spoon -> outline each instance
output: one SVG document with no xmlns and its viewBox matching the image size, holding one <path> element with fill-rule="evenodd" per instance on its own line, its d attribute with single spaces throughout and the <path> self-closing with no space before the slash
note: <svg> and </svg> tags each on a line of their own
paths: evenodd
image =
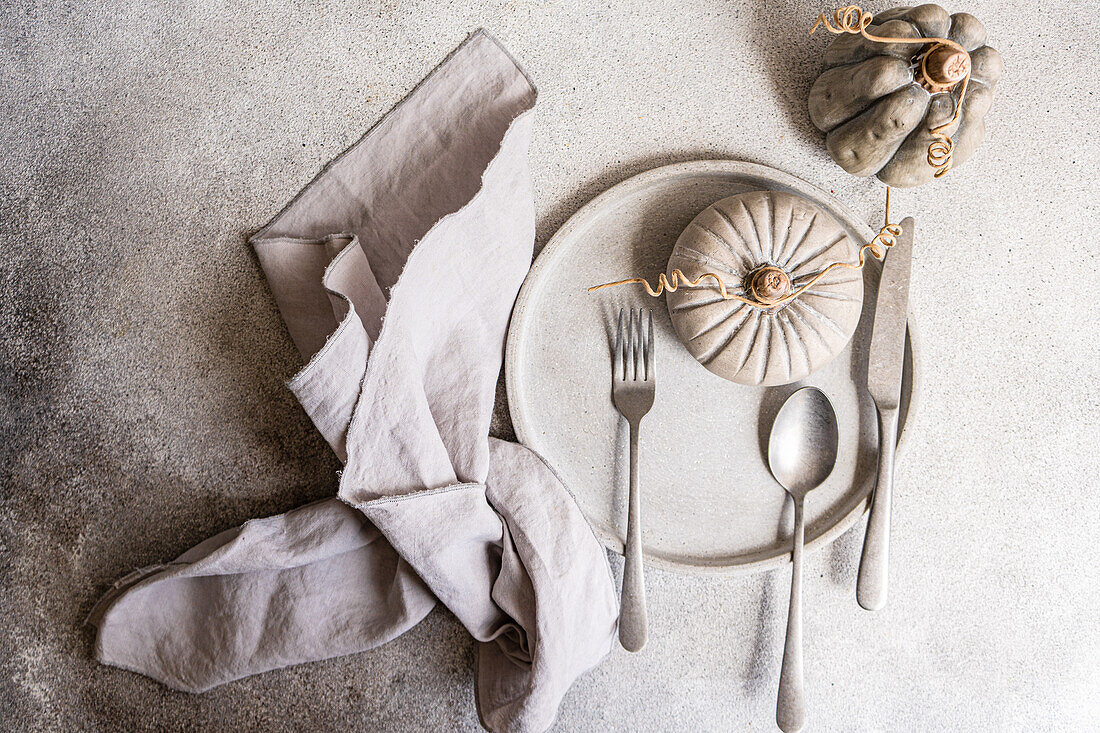
<svg viewBox="0 0 1100 733">
<path fill-rule="evenodd" d="M 778 695 L 776 718 L 779 728 L 786 733 L 794 733 L 801 730 L 805 723 L 803 680 L 801 589 L 804 536 L 804 501 L 807 493 L 822 484 L 832 471 L 837 458 L 839 434 L 836 416 L 828 397 L 816 387 L 803 387 L 789 396 L 777 414 L 770 435 L 768 447 L 768 463 L 773 476 L 792 498 L 794 505 L 793 565 L 789 613 Z"/>
</svg>

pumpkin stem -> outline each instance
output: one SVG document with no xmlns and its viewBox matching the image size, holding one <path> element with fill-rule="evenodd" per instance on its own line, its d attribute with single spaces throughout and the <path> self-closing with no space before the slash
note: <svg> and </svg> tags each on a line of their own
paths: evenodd
<svg viewBox="0 0 1100 733">
<path fill-rule="evenodd" d="M 964 50 L 941 43 L 932 46 L 930 50 L 923 56 L 920 68 L 923 85 L 932 92 L 946 91 L 962 81 L 969 74 L 971 67 L 971 61 L 970 54 Z"/>
<path fill-rule="evenodd" d="M 764 305 L 769 305 L 781 300 L 791 292 L 791 282 L 787 273 L 780 268 L 773 266 L 766 266 L 760 268 L 750 275 L 749 290 L 757 301 Z"/>
</svg>

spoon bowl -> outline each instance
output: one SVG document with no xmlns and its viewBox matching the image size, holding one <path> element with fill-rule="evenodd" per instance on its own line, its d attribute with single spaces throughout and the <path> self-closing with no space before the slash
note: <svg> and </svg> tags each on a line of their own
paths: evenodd
<svg viewBox="0 0 1100 733">
<path fill-rule="evenodd" d="M 838 456 L 839 430 L 835 412 L 826 394 L 815 387 L 805 387 L 793 393 L 784 403 L 774 421 L 768 444 L 768 461 L 770 470 L 777 481 L 789 493 L 803 497 L 811 490 L 823 484 L 832 471 Z"/>
<path fill-rule="evenodd" d="M 806 494 L 823 483 L 833 470 L 838 454 L 839 431 L 835 412 L 827 396 L 816 387 L 804 387 L 790 395 L 777 414 L 769 437 L 768 454 L 769 467 L 774 477 L 792 498 L 794 505 L 794 527 L 792 547 L 792 573 L 790 605 L 777 704 L 776 722 L 784 733 L 796 733 L 804 728 L 805 720 L 802 647 L 801 598 L 802 560 L 805 530 L 804 505 Z"/>
</svg>

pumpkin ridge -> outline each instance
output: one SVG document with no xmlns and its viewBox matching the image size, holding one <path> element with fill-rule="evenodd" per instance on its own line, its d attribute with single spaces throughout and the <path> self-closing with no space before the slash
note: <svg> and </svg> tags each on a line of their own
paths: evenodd
<svg viewBox="0 0 1100 733">
<path fill-rule="evenodd" d="M 986 44 L 971 52 L 972 69 L 971 76 L 971 82 L 980 82 L 986 86 L 992 91 L 1001 77 L 1003 70 L 1003 61 L 999 52 Z"/>
<path fill-rule="evenodd" d="M 841 274 L 842 274 L 840 270 L 836 270 L 837 275 L 830 274 L 826 275 L 820 282 L 824 285 L 834 286 L 847 284 L 862 279 L 862 275 L 857 273 L 843 280 L 835 279 Z M 849 269 L 849 273 L 854 272 Z"/>
<path fill-rule="evenodd" d="M 833 158 L 852 175 L 867 176 L 876 174 L 889 163 L 909 134 L 919 126 L 927 113 L 931 98 L 927 91 L 917 85 L 909 85 L 881 98 L 864 113 L 831 131 L 826 137 L 826 146 Z M 872 139 L 878 144 L 888 132 L 888 139 L 877 148 L 863 149 Z"/>
<path fill-rule="evenodd" d="M 746 238 L 742 235 L 740 231 L 733 222 L 732 218 L 729 214 L 718 207 L 714 206 L 713 211 L 716 212 L 731 230 L 734 236 L 750 250 L 750 254 L 752 254 L 750 245 Z M 747 268 L 751 270 L 751 263 Z M 733 250 L 732 243 L 731 245 L 730 245 Z"/>
<path fill-rule="evenodd" d="M 770 361 L 771 353 L 771 342 L 772 318 L 762 318 L 762 329 L 766 333 L 762 336 L 759 335 L 759 330 L 754 334 L 753 343 L 754 350 L 758 341 L 763 352 L 761 358 L 757 359 L 758 367 L 758 374 L 755 375 L 758 382 L 762 383 L 766 382 L 767 370 Z"/>
<path fill-rule="evenodd" d="M 951 15 L 951 27 L 946 37 L 962 46 L 967 52 L 971 52 L 984 45 L 987 39 L 987 32 L 985 27 L 977 17 L 965 12 L 959 12 Z"/>
<path fill-rule="evenodd" d="M 778 316 L 774 319 L 773 328 L 777 335 L 775 338 L 783 345 L 786 359 L 786 373 L 787 381 L 791 379 L 793 372 L 793 355 L 788 334 L 785 327 L 785 321 Z"/>
<path fill-rule="evenodd" d="M 796 328 L 791 317 L 787 311 L 783 311 L 779 315 L 785 325 L 793 335 L 790 340 L 798 344 L 803 356 L 807 374 L 812 370 L 812 363 L 810 359 L 809 353 Z M 792 376 L 789 372 L 788 377 Z"/>
<path fill-rule="evenodd" d="M 800 297 L 815 297 L 829 300 L 852 301 L 857 300 L 854 297 L 843 293 L 837 293 L 829 292 L 815 287 L 810 289 Z"/>
<path fill-rule="evenodd" d="M 768 260 L 764 253 L 762 244 L 751 213 L 746 204 L 744 198 L 739 198 L 738 202 L 745 215 L 748 219 L 752 229 L 752 233 L 757 247 L 757 254 L 759 258 L 757 265 L 762 264 Z"/>
<path fill-rule="evenodd" d="M 818 212 L 814 211 L 804 229 L 799 236 L 798 240 L 794 245 L 790 254 L 782 265 L 785 269 L 789 269 L 790 260 L 794 257 L 799 247 L 805 240 L 812 228 L 818 216 Z M 793 208 L 792 210 L 792 222 L 793 220 Z M 791 238 L 788 234 L 788 240 Z"/>
<path fill-rule="evenodd" d="M 916 6 L 897 6 L 873 15 L 874 19 L 875 27 L 890 20 L 898 19 L 915 9 Z"/>
<path fill-rule="evenodd" d="M 926 164 L 928 146 L 936 139 L 932 132 L 934 128 L 949 121 L 954 114 L 956 100 L 955 93 L 942 93 L 931 96 L 928 108 L 920 123 L 906 137 L 890 159 L 875 175 L 888 185 L 907 186 L 919 185 L 931 181 L 936 169 Z M 953 138 L 959 130 L 955 129 L 951 134 Z"/>
<path fill-rule="evenodd" d="M 826 252 L 839 245 L 848 238 L 846 233 L 841 231 L 836 239 L 822 245 L 811 253 L 806 255 L 796 264 L 789 264 L 789 269 L 791 273 L 796 275 L 797 278 L 802 276 L 796 274 L 809 263 Z"/>
<path fill-rule="evenodd" d="M 968 122 L 975 122 L 984 118 L 991 107 L 993 94 L 992 90 L 982 82 L 973 82 L 973 88 L 967 94 L 962 104 L 964 116 L 960 118 L 959 130 Z"/>
<path fill-rule="evenodd" d="M 727 301 L 721 295 L 716 293 L 711 300 L 705 300 L 697 299 L 684 302 L 678 303 L 670 308 L 670 312 L 675 313 L 692 310 L 717 303 L 722 303 Z"/>
<path fill-rule="evenodd" d="M 704 266 L 708 268 L 718 270 L 737 277 L 741 277 L 741 273 L 736 272 L 727 266 L 711 257 L 690 247 L 685 246 L 680 249 L 679 256 L 684 259 Z M 730 287 L 727 282 L 727 289 Z"/>
<path fill-rule="evenodd" d="M 810 90 L 808 102 L 811 120 L 817 128 L 827 133 L 864 113 L 880 99 L 914 82 L 911 60 L 891 55 L 876 55 L 864 60 L 827 69 L 815 80 Z"/>
<path fill-rule="evenodd" d="M 815 335 L 822 345 L 828 347 L 829 343 L 817 328 L 802 314 L 792 309 L 785 310 L 791 315 L 792 321 L 797 318 L 800 323 L 812 333 Z"/>
<path fill-rule="evenodd" d="M 951 16 L 941 6 L 934 4 L 924 4 L 909 9 L 900 16 L 917 27 L 923 37 L 946 38 L 950 30 Z"/>
<path fill-rule="evenodd" d="M 737 258 L 739 263 L 747 270 L 751 269 L 751 263 L 745 260 L 744 258 L 728 240 L 704 224 L 697 221 L 692 221 L 694 225 L 709 235 L 726 248 L 732 254 Z"/>
<path fill-rule="evenodd" d="M 758 312 L 751 308 L 746 314 L 745 318 L 729 330 L 720 343 L 716 345 L 709 350 L 701 354 L 697 358 L 704 366 L 708 364 L 726 349 L 734 340 L 739 334 L 739 328 L 747 321 L 751 318 L 753 314 Z M 747 358 L 747 354 L 742 362 L 742 367 Z M 740 371 L 740 367 L 734 372 L 736 373 Z M 758 329 L 759 325 L 757 322 L 756 326 Z"/>
<path fill-rule="evenodd" d="M 739 373 L 744 369 L 750 358 L 756 342 L 756 338 L 762 326 L 761 323 L 763 319 L 759 311 L 754 311 L 754 317 L 753 330 L 745 339 L 745 344 L 744 349 L 740 357 L 738 366 L 735 372 Z"/>
<path fill-rule="evenodd" d="M 689 338 L 689 341 L 693 341 L 723 325 L 733 317 L 744 309 L 749 308 L 748 304 L 739 303 L 738 306 L 732 309 L 726 314 L 720 317 L 713 323 Z M 745 310 L 742 315 L 741 319 L 731 327 L 735 331 L 748 317 L 750 312 Z"/>
<path fill-rule="evenodd" d="M 852 273 L 852 270 L 843 270 L 837 269 L 825 275 L 817 284 L 827 288 L 831 288 L 848 284 L 856 281 L 862 278 L 862 274 L 856 274 L 843 280 L 836 279 L 844 273 L 842 272 Z M 798 287 L 802 283 L 813 279 L 820 271 L 804 274 L 792 279 L 792 287 Z M 816 291 L 820 289 L 816 287 L 811 290 Z M 805 295 L 810 295 L 811 291 L 807 291 Z"/>
<path fill-rule="evenodd" d="M 783 242 L 778 248 L 775 261 L 778 262 L 786 248 L 790 238 L 790 233 L 794 218 L 794 206 L 793 201 L 788 208 L 788 218 L 787 225 L 783 230 Z M 777 222 L 773 222 L 773 232 L 781 231 Z M 774 210 L 774 216 L 778 216 L 780 212 L 780 208 L 777 203 Z"/>
<path fill-rule="evenodd" d="M 980 144 L 985 134 L 985 125 L 984 118 L 992 104 L 992 91 L 983 85 L 976 85 L 976 88 L 968 93 L 964 101 L 961 122 L 955 133 L 952 137 L 955 143 L 953 158 L 960 165 L 970 157 Z"/>
<path fill-rule="evenodd" d="M 845 336 L 844 331 L 834 319 L 817 309 L 809 305 L 800 298 L 792 301 L 792 304 L 800 306 L 807 310 L 829 326 L 840 335 Z"/>
<path fill-rule="evenodd" d="M 752 210 L 742 203 L 754 231 L 760 250 L 762 256 L 764 256 L 764 242 L 769 241 L 769 253 L 764 257 L 764 261 L 770 262 L 774 261 L 772 253 L 773 246 L 770 227 L 771 213 L 771 196 L 768 194 L 761 197 L 765 210 L 766 215 L 763 219 L 769 223 L 768 237 L 763 236 L 764 233 Z"/>
<path fill-rule="evenodd" d="M 913 21 L 906 17 L 899 17 L 894 20 L 907 24 L 914 34 L 913 38 L 922 37 L 925 35 L 920 27 Z M 908 50 L 919 47 L 915 44 L 906 44 L 906 46 L 896 50 L 904 56 L 908 55 Z M 880 44 L 880 46 L 895 46 L 899 44 Z M 868 31 L 875 35 L 875 31 Z"/>
</svg>

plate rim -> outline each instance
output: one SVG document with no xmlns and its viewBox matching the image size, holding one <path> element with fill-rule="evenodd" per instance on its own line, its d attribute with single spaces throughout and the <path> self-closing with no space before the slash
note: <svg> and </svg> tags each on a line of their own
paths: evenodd
<svg viewBox="0 0 1100 733">
<path fill-rule="evenodd" d="M 522 284 L 510 316 L 505 348 L 505 387 L 509 415 L 518 441 L 537 454 L 549 466 L 553 465 L 530 444 L 531 427 L 526 422 L 519 407 L 517 374 L 522 334 L 516 324 L 525 315 L 540 275 L 548 267 L 567 238 L 610 201 L 629 194 L 635 189 L 649 184 L 651 180 L 688 174 L 720 174 L 764 178 L 798 191 L 809 192 L 826 201 L 850 222 L 857 222 L 866 242 L 875 236 L 870 226 L 830 193 L 790 173 L 762 164 L 732 159 L 699 159 L 658 166 L 635 174 L 607 188 L 576 210 L 551 237 L 536 257 Z M 683 575 L 704 576 L 747 575 L 783 567 L 791 563 L 790 553 L 737 564 L 699 563 L 672 560 L 643 553 L 644 565 Z M 920 342 L 913 325 L 913 309 L 910 305 L 907 324 L 912 362 L 909 404 L 905 425 L 899 427 L 898 456 L 904 452 L 908 425 L 919 402 L 920 368 Z M 828 545 L 854 525 L 869 510 L 870 494 L 826 530 L 805 545 L 805 552 L 810 553 Z M 563 477 L 559 478 L 576 503 L 593 533 L 605 547 L 623 555 L 623 544 L 617 537 L 608 535 L 592 523 Z"/>
</svg>

